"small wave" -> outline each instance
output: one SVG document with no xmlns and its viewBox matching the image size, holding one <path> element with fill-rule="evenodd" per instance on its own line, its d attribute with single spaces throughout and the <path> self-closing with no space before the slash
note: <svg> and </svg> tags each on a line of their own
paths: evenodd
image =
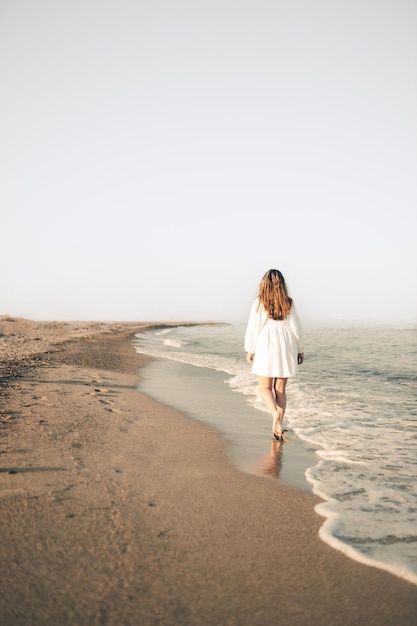
<svg viewBox="0 0 417 626">
<path fill-rule="evenodd" d="M 321 516 L 327 518 L 319 530 L 319 537 L 326 543 L 333 548 L 341 552 L 351 559 L 369 566 L 384 570 L 407 581 L 417 585 L 417 575 L 413 572 L 404 564 L 400 562 L 396 564 L 378 559 L 374 557 L 369 557 L 365 555 L 351 544 L 344 542 L 336 536 L 340 515 L 334 512 L 328 510 L 326 502 L 317 504 L 314 508 L 315 512 Z M 327 500 L 327 496 L 318 489 L 313 486 L 313 492 L 322 498 Z"/>
<path fill-rule="evenodd" d="M 167 339 L 163 341 L 164 345 L 171 347 L 182 347 L 182 341 Z"/>
<path fill-rule="evenodd" d="M 356 461 L 350 458 L 348 458 L 344 452 L 340 450 L 335 450 L 321 449 L 316 451 L 316 454 L 323 459 L 338 462 L 349 464 L 362 465 L 367 465 L 367 463 L 362 461 Z"/>
<path fill-rule="evenodd" d="M 172 360 L 200 367 L 205 367 L 229 373 L 235 373 L 230 371 L 230 363 L 224 358 L 206 354 L 196 354 L 184 352 L 166 352 L 152 348 L 150 350 L 143 346 L 135 346 L 136 352 Z"/>
</svg>

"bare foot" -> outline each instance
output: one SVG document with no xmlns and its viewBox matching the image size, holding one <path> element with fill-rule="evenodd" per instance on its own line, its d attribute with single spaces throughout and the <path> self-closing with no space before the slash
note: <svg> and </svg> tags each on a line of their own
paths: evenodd
<svg viewBox="0 0 417 626">
<path fill-rule="evenodd" d="M 273 424 L 273 434 L 282 435 L 283 431 L 282 429 L 282 425 L 283 417 L 281 411 L 278 410 L 275 415 L 274 417 Z"/>
</svg>

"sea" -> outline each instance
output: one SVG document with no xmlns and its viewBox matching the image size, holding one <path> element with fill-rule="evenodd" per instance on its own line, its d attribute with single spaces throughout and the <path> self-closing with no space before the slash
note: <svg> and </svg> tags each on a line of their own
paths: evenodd
<svg viewBox="0 0 417 626">
<path fill-rule="evenodd" d="M 324 325 L 303 323 L 305 361 L 287 384 L 287 405 L 284 423 L 286 431 L 309 449 L 308 464 L 303 470 L 308 488 L 323 500 L 315 506 L 316 513 L 324 518 L 318 534 L 323 541 L 353 559 L 388 571 L 417 585 L 417 417 L 416 395 L 417 385 L 417 326 Z M 185 367 L 182 375 L 191 375 L 198 368 L 217 372 L 217 385 L 224 386 L 226 397 L 234 392 L 259 416 L 259 422 L 270 435 L 270 416 L 259 393 L 256 377 L 245 359 L 244 344 L 245 323 L 220 323 L 216 324 L 149 329 L 135 336 L 134 343 L 137 351 L 154 357 L 165 366 L 165 378 L 174 364 Z M 229 441 L 242 435 L 236 426 L 228 432 Z M 216 388 L 212 388 L 211 398 L 216 398 Z M 186 403 L 182 407 L 180 398 L 177 408 L 187 409 Z M 222 430 L 222 424 L 214 423 L 215 427 Z M 243 420 L 240 430 L 247 428 Z"/>
</svg>

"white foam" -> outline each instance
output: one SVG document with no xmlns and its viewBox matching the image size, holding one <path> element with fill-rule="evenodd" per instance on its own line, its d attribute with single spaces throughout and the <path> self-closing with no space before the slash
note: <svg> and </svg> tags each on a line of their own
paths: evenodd
<svg viewBox="0 0 417 626">
<path fill-rule="evenodd" d="M 366 462 L 358 461 L 350 459 L 345 453 L 344 451 L 340 450 L 328 450 L 320 449 L 316 451 L 317 455 L 323 459 L 337 461 L 343 463 L 360 465 L 365 466 L 369 464 Z"/>
<path fill-rule="evenodd" d="M 164 335 L 169 333 L 176 329 L 176 327 L 171 327 L 173 328 L 168 328 L 155 332 L 155 335 Z M 141 335 L 142 334 L 138 333 L 134 336 L 140 337 Z"/>
<path fill-rule="evenodd" d="M 177 340 L 166 339 L 165 341 L 164 339 L 164 345 L 171 347 L 182 347 L 182 342 Z"/>
<path fill-rule="evenodd" d="M 342 541 L 335 536 L 335 532 L 341 520 L 341 516 L 332 510 L 327 504 L 333 502 L 320 487 L 319 482 L 311 478 L 311 473 L 308 469 L 305 474 L 307 479 L 312 485 L 314 493 L 327 502 L 317 504 L 314 508 L 315 512 L 326 519 L 319 530 L 319 537 L 326 543 L 333 548 L 338 550 L 348 557 L 360 563 L 390 572 L 392 574 L 417 585 L 417 575 L 409 569 L 408 565 L 400 562 L 395 564 L 368 557 L 352 546 Z"/>
</svg>

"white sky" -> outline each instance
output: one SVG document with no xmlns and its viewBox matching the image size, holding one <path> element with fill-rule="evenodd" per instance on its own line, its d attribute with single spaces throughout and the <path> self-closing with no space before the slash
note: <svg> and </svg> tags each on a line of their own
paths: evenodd
<svg viewBox="0 0 417 626">
<path fill-rule="evenodd" d="M 218 0 L 0 1 L 0 211 L 0 313 L 39 319 L 153 320 L 210 319 L 245 322 L 262 274 L 271 267 L 281 269 L 303 320 L 416 323 L 417 141 L 417 4 L 412 0 Z"/>
</svg>

